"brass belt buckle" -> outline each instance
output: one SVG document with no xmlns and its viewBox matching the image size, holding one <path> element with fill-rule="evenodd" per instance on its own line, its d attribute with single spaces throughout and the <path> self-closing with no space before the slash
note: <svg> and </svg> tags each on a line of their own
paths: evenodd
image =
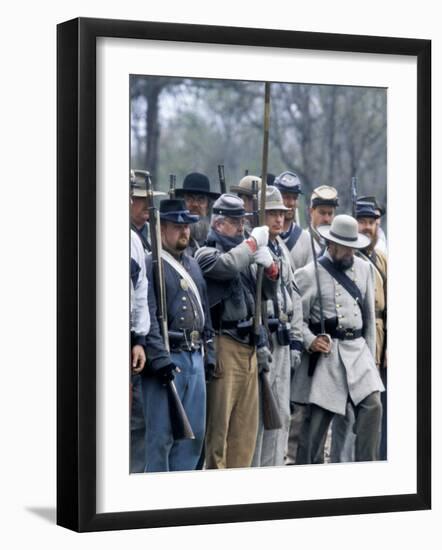
<svg viewBox="0 0 442 550">
<path fill-rule="evenodd" d="M 199 332 L 194 330 L 190 334 L 191 345 L 192 347 L 196 347 L 199 343 L 200 338 L 200 334 Z"/>
<path fill-rule="evenodd" d="M 288 321 L 288 315 L 286 313 L 282 312 L 281 314 L 280 312 L 279 320 L 283 323 L 287 323 Z"/>
</svg>

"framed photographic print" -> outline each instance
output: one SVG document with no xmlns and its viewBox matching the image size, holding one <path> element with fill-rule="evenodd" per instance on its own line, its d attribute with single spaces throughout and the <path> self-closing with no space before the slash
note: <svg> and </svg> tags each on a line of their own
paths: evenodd
<svg viewBox="0 0 442 550">
<path fill-rule="evenodd" d="M 91 531 L 428 509 L 431 504 L 430 208 L 431 44 L 429 40 L 298 32 L 292 31 L 79 18 L 58 25 L 58 91 L 57 116 L 58 241 L 57 524 L 78 531 Z M 274 459 L 257 458 L 255 447 L 244 462 L 211 461 L 209 419 L 215 382 L 209 380 L 210 352 L 203 327 L 165 327 L 175 368 L 182 352 L 207 363 L 200 393 L 186 404 L 177 369 L 173 383 L 195 430 L 192 461 L 154 463 L 146 433 L 163 434 L 165 414 L 142 373 L 130 394 L 128 373 L 132 316 L 131 228 L 141 233 L 148 217 L 142 204 L 151 189 L 169 196 L 159 207 L 160 220 L 170 222 L 196 240 L 206 231 L 197 248 L 203 247 L 216 223 L 228 224 L 220 243 L 242 244 L 244 224 L 250 224 L 254 262 L 268 269 L 279 265 L 273 279 L 283 278 L 283 259 L 267 261 L 268 252 L 259 253 L 259 222 L 251 223 L 256 204 L 247 211 L 247 193 L 240 192 L 248 180 L 256 198 L 260 179 L 267 188 L 265 211 L 280 212 L 278 235 L 295 225 L 302 228 L 331 226 L 326 242 L 346 243 L 354 227 L 374 246 L 381 246 L 379 223 L 388 244 L 388 333 L 388 404 L 384 397 L 376 429 L 370 421 L 358 432 L 363 414 L 354 376 L 347 375 L 343 401 L 326 405 L 317 397 L 311 400 L 334 417 L 319 458 L 289 461 L 289 423 L 263 433 L 258 405 L 261 393 L 242 400 L 249 412 L 256 405 L 253 442 L 261 430 Z M 306 341 L 296 350 L 291 332 L 293 310 L 263 317 L 265 329 L 276 318 L 274 344 L 285 349 L 288 378 L 282 383 L 284 395 L 271 383 L 279 411 L 293 414 L 310 403 L 289 390 L 299 366 L 290 375 L 290 350 L 304 353 L 301 366 L 314 349 Z M 333 425 L 347 416 L 347 400 L 357 416 L 348 430 L 353 448 L 346 458 L 333 459 Z M 329 342 L 363 340 L 359 326 L 347 326 L 336 291 L 336 327 L 319 329 L 313 335 L 332 334 Z M 175 305 L 187 313 L 186 293 L 192 285 L 182 273 Z M 373 459 L 354 442 L 353 430 L 361 442 L 371 432 L 377 454 Z M 215 355 L 234 353 L 216 325 Z M 150 332 L 163 321 L 158 304 L 150 312 Z M 333 208 L 332 219 L 314 222 L 320 205 Z M 344 216 L 339 237 L 332 220 L 335 214 L 353 214 L 359 223 Z M 306 379 L 309 384 L 327 367 L 325 350 L 316 370 Z M 362 352 L 350 371 L 364 378 Z M 235 437 L 242 450 L 250 431 L 247 427 Z M 134 407 L 138 400 L 141 434 L 136 435 Z M 197 253 L 185 271 L 205 265 Z M 167 253 L 179 242 L 162 234 Z M 278 349 L 271 346 L 274 361 L 268 374 L 280 363 Z M 369 387 L 374 394 L 387 385 L 385 371 L 382 382 Z M 386 366 L 385 342 L 375 363 Z M 296 205 L 288 207 L 290 186 L 296 190 Z M 300 300 L 307 290 L 295 272 Z M 364 317 L 355 298 L 352 315 Z M 373 301 L 373 324 L 381 313 Z M 197 402 L 203 405 L 195 418 L 191 410 Z M 258 368 L 254 359 L 254 378 L 258 389 Z M 148 212 L 159 212 L 157 199 Z M 368 217 L 371 229 L 360 224 Z M 147 363 L 153 363 L 148 344 Z M 234 239 L 237 226 L 242 240 Z"/>
</svg>

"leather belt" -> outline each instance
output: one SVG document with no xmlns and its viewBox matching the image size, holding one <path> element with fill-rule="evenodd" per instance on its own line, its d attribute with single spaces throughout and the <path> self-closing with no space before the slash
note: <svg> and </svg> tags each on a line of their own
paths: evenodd
<svg viewBox="0 0 442 550">
<path fill-rule="evenodd" d="M 326 319 L 324 323 L 325 327 L 325 333 L 329 334 L 332 339 L 347 340 L 352 340 L 361 337 L 363 333 L 363 329 L 350 329 L 338 328 L 338 318 L 334 317 L 332 318 Z M 313 334 L 317 335 L 321 333 L 321 327 L 320 323 L 310 323 L 309 327 Z"/>
<path fill-rule="evenodd" d="M 173 331 L 169 330 L 169 339 L 170 347 L 171 351 L 195 351 L 199 350 L 202 346 L 202 342 L 201 333 L 195 330 L 186 329 L 182 331 Z"/>
</svg>

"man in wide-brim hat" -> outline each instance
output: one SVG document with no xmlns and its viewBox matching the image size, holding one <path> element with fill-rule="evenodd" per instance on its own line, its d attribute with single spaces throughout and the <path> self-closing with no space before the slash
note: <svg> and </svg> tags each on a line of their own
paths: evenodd
<svg viewBox="0 0 442 550">
<path fill-rule="evenodd" d="M 161 201 L 160 206 L 162 253 L 167 311 L 167 317 L 170 352 L 166 347 L 160 335 L 157 320 L 157 308 L 154 293 L 149 293 L 149 305 L 151 320 L 151 328 L 146 339 L 147 344 L 148 366 L 143 377 L 143 390 L 146 421 L 146 458 L 145 471 L 192 470 L 196 468 L 202 449 L 205 427 L 206 401 L 205 374 L 203 360 L 204 355 L 208 364 L 214 364 L 213 334 L 207 298 L 206 284 L 197 262 L 184 252 L 188 245 L 191 224 L 198 222 L 198 217 L 189 213 L 182 199 L 169 199 Z M 175 380 L 175 385 L 195 435 L 195 440 L 173 440 L 166 387 L 169 380 Z M 153 278 L 152 255 L 148 255 L 146 263 L 148 277 L 151 283 Z"/>
<path fill-rule="evenodd" d="M 253 214 L 254 209 L 253 205 L 253 201 L 254 193 L 258 193 L 261 188 L 261 178 L 255 175 L 249 174 L 242 178 L 237 185 L 232 185 L 230 188 L 231 193 L 236 193 L 239 198 L 243 200 L 246 214 Z M 248 225 L 251 231 L 250 215 L 246 221 L 246 226 Z M 255 186 L 255 192 L 254 189 L 254 184 Z"/>
<path fill-rule="evenodd" d="M 147 193 L 146 178 L 150 173 L 147 171 L 134 169 L 130 171 L 130 196 L 131 200 L 130 213 L 131 228 L 139 237 L 143 245 L 143 249 L 147 252 L 151 251 L 149 229 L 148 223 L 149 217 L 149 212 L 147 202 Z M 166 193 L 159 191 L 152 191 L 155 197 L 167 195 Z"/>
<path fill-rule="evenodd" d="M 186 175 L 183 182 L 183 187 L 175 190 L 175 197 L 184 199 L 186 206 L 190 213 L 199 216 L 199 221 L 191 226 L 190 243 L 187 253 L 193 256 L 196 250 L 203 245 L 206 240 L 209 229 L 211 208 L 214 200 L 218 198 L 221 194 L 211 191 L 209 178 L 204 174 L 197 172 L 193 172 Z"/>
<path fill-rule="evenodd" d="M 275 187 L 269 185 L 266 189 L 265 212 L 265 223 L 269 229 L 269 240 L 268 247 L 274 262 L 278 265 L 279 275 L 272 293 L 265 293 L 263 297 L 265 304 L 266 319 L 264 319 L 264 325 L 269 327 L 270 333 L 271 360 L 268 364 L 258 365 L 268 372 L 269 382 L 278 405 L 282 428 L 275 430 L 264 430 L 262 419 L 260 419 L 256 447 L 253 462 L 253 466 L 273 466 L 284 465 L 290 421 L 290 387 L 291 371 L 298 367 L 302 348 L 302 310 L 300 297 L 295 286 L 294 276 L 288 251 L 280 235 L 283 229 L 284 217 L 288 209 L 284 204 L 280 191 Z M 261 191 L 257 203 L 261 204 Z"/>
<path fill-rule="evenodd" d="M 385 391 L 375 363 L 376 340 L 374 303 L 374 275 L 372 265 L 354 255 L 355 250 L 366 248 L 371 241 L 368 237 L 358 232 L 357 220 L 347 215 L 337 215 L 330 226 L 321 226 L 316 229 L 327 242 L 327 249 L 316 265 L 312 262 L 295 272 L 296 282 L 301 293 L 304 319 L 303 328 L 304 349 L 309 353 L 303 355 L 300 368 L 295 373 L 293 400 L 310 405 L 309 417 L 303 426 L 301 441 L 297 457 L 297 463 L 318 463 L 323 461 L 325 440 L 330 423 L 335 414 L 345 416 L 347 404 L 354 408 L 356 420 L 355 427 L 355 461 L 378 460 L 379 438 L 382 415 L 380 392 Z M 321 329 L 321 311 L 324 319 L 325 335 Z"/>
</svg>

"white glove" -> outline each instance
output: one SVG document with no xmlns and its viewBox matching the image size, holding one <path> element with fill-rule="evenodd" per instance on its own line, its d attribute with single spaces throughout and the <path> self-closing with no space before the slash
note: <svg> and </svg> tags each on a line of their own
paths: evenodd
<svg viewBox="0 0 442 550">
<path fill-rule="evenodd" d="M 266 246 L 268 244 L 269 234 L 269 228 L 266 226 L 259 226 L 261 227 L 256 227 L 252 230 L 251 235 L 255 240 L 258 248 L 262 246 Z"/>
<path fill-rule="evenodd" d="M 273 263 L 273 258 L 267 246 L 262 246 L 258 248 L 254 254 L 254 259 L 257 264 L 264 266 L 264 268 L 269 268 Z"/>
</svg>

